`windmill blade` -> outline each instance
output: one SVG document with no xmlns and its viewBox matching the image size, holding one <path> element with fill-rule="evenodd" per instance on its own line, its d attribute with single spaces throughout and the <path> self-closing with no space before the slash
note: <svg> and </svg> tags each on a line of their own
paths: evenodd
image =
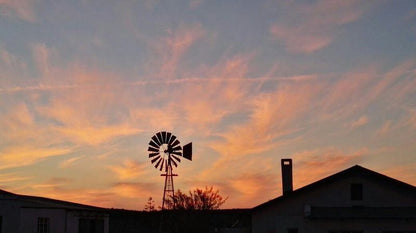
<svg viewBox="0 0 416 233">
<path fill-rule="evenodd" d="M 175 151 L 171 152 L 171 154 L 176 154 L 174 155 L 182 156 L 182 152 L 178 151 Z"/>
<path fill-rule="evenodd" d="M 154 148 L 149 146 L 148 149 L 148 151 L 155 152 L 159 152 L 159 149 Z"/>
<path fill-rule="evenodd" d="M 185 145 L 184 144 L 183 151 L 183 157 L 191 161 L 192 161 L 192 143 L 193 142 L 189 143 Z"/>
<path fill-rule="evenodd" d="M 158 139 L 156 136 L 152 136 L 152 140 L 158 145 L 158 147 L 162 144 Z"/>
<path fill-rule="evenodd" d="M 155 152 L 157 153 L 151 153 L 149 154 L 149 158 L 159 155 L 159 152 Z"/>
<path fill-rule="evenodd" d="M 165 143 L 166 142 L 168 145 L 171 138 L 172 134 L 169 132 L 167 132 L 166 139 Z"/>
<path fill-rule="evenodd" d="M 152 164 L 157 160 L 161 158 L 162 157 L 158 156 L 157 157 L 152 159 L 151 162 Z"/>
<path fill-rule="evenodd" d="M 162 170 L 165 160 L 162 160 L 162 163 L 159 170 L 162 171 Z"/>
<path fill-rule="evenodd" d="M 179 144 L 180 144 L 179 140 L 175 140 L 171 145 L 172 148 Z"/>
<path fill-rule="evenodd" d="M 158 139 L 161 144 L 165 144 L 164 143 L 161 132 L 158 132 L 156 135 Z"/>
<path fill-rule="evenodd" d="M 163 158 L 160 158 L 160 161 L 159 159 L 155 166 L 155 168 L 158 168 L 161 161 L 165 161 L 164 160 Z"/>
<path fill-rule="evenodd" d="M 175 159 L 176 161 L 181 162 L 180 158 L 177 157 L 171 154 L 171 157 Z M 173 159 L 170 161 L 175 161 Z"/>
<path fill-rule="evenodd" d="M 162 136 L 163 143 L 167 143 L 166 137 L 166 133 L 167 132 L 163 131 L 161 132 Z"/>
<path fill-rule="evenodd" d="M 149 145 L 155 148 L 159 148 L 160 146 L 161 145 L 157 145 L 155 142 L 151 141 L 150 140 Z"/>
<path fill-rule="evenodd" d="M 181 146 L 177 146 L 177 147 L 172 148 L 172 151 L 177 151 L 182 150 L 182 147 Z"/>
<path fill-rule="evenodd" d="M 171 161 L 176 168 L 178 166 L 176 162 L 172 159 Z"/>
<path fill-rule="evenodd" d="M 172 141 L 173 143 L 175 139 L 176 141 L 176 136 L 172 134 L 172 135 L 168 143 L 166 144 L 170 144 L 168 145 L 172 144 Z"/>
</svg>

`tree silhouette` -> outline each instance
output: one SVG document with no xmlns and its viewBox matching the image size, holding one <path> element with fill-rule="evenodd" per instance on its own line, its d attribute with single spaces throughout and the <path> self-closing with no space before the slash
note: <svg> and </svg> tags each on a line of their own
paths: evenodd
<svg viewBox="0 0 416 233">
<path fill-rule="evenodd" d="M 167 205 L 168 209 L 181 210 L 215 210 L 220 208 L 224 204 L 228 197 L 225 198 L 221 196 L 218 189 L 214 190 L 212 186 L 210 187 L 205 187 L 205 189 L 200 189 L 198 188 L 188 192 L 189 194 L 184 193 L 179 189 L 172 198 L 168 200 Z"/>
<path fill-rule="evenodd" d="M 147 211 L 155 211 L 154 200 L 153 201 L 152 197 L 149 197 L 145 205 L 145 206 L 144 210 Z"/>
</svg>

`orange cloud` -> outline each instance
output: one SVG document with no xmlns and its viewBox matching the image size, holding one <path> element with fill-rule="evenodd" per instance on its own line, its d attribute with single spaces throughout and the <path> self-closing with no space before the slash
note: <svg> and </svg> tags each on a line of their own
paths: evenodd
<svg viewBox="0 0 416 233">
<path fill-rule="evenodd" d="M 0 182 L 2 185 L 6 185 L 10 183 L 12 184 L 16 182 L 17 183 L 23 181 L 31 180 L 34 177 L 25 176 L 21 176 L 16 173 L 2 173 L 4 174 L 0 174 Z"/>
<path fill-rule="evenodd" d="M 324 148 L 315 150 L 299 152 L 291 156 L 294 162 L 293 168 L 294 180 L 294 188 L 299 188 L 303 186 L 323 178 L 327 176 L 340 171 L 356 164 L 359 164 L 363 157 L 368 156 L 368 150 L 364 148 L 350 153 L 342 151 L 338 149 L 330 148 Z"/>
<path fill-rule="evenodd" d="M 76 162 L 85 157 L 83 156 L 76 156 L 78 157 L 73 157 L 69 159 L 65 160 L 59 164 L 59 167 L 62 168 L 66 168 L 74 166 L 75 163 L 76 165 Z"/>
<path fill-rule="evenodd" d="M 249 121 L 239 125 L 229 127 L 228 131 L 220 134 L 224 141 L 214 143 L 212 147 L 225 156 L 243 156 L 248 154 L 264 152 L 274 147 L 281 142 L 276 140 L 280 137 L 288 134 L 296 130 L 296 126 L 292 125 L 295 120 L 304 116 L 302 114 L 310 110 L 314 104 L 313 100 L 319 92 L 321 86 L 308 83 L 309 84 L 296 83 L 298 85 L 282 85 L 272 93 L 263 93 L 252 99 L 249 106 L 250 106 L 251 113 L 249 117 Z"/>
<path fill-rule="evenodd" d="M 235 178 L 232 178 L 227 182 L 229 186 L 231 186 L 234 192 L 227 194 L 233 198 L 229 198 L 225 204 L 225 209 L 227 205 L 228 206 L 237 206 L 240 208 L 249 208 L 253 207 L 257 205 L 262 201 L 266 201 L 275 197 L 278 196 L 278 188 L 277 190 L 278 177 L 269 174 L 264 172 L 260 173 L 245 173 L 239 174 L 239 176 Z"/>
<path fill-rule="evenodd" d="M 128 159 L 124 161 L 122 166 L 117 166 L 113 165 L 109 167 L 118 177 L 121 180 L 128 180 L 133 178 L 137 178 L 141 173 L 142 175 L 145 168 L 149 167 L 149 164 L 139 163 L 138 162 L 133 160 Z"/>
<path fill-rule="evenodd" d="M 3 149 L 0 153 L 0 163 L 1 161 L 0 169 L 10 168 L 15 167 L 27 166 L 37 162 L 42 159 L 49 157 L 67 154 L 67 153 L 71 152 L 71 148 L 55 147 L 45 147 L 44 145 L 40 146 L 30 145 L 19 145 L 15 146 L 10 146 Z"/>
<path fill-rule="evenodd" d="M 382 173 L 386 175 L 405 182 L 414 185 L 416 184 L 416 175 L 414 171 L 415 167 L 416 167 L 416 163 L 412 162 L 401 165 L 391 166 L 390 166 L 386 168 L 383 168 Z"/>
</svg>

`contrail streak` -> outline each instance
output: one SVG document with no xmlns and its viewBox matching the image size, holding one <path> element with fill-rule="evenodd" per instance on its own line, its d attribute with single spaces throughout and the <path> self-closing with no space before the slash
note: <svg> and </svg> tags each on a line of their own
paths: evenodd
<svg viewBox="0 0 416 233">
<path fill-rule="evenodd" d="M 275 77 L 268 77 L 246 78 L 191 78 L 169 79 L 165 79 L 147 80 L 130 82 L 114 83 L 109 83 L 101 84 L 97 83 L 91 84 L 74 84 L 54 85 L 50 85 L 42 84 L 30 86 L 0 87 L 0 93 L 10 93 L 26 91 L 51 91 L 64 89 L 87 88 L 105 87 L 120 86 L 118 85 L 127 86 L 142 86 L 158 84 L 163 84 L 167 85 L 172 84 L 197 83 L 222 82 L 242 82 L 255 83 L 269 81 L 304 81 L 314 79 L 318 76 L 315 75 L 301 75 L 303 76 Z"/>
</svg>

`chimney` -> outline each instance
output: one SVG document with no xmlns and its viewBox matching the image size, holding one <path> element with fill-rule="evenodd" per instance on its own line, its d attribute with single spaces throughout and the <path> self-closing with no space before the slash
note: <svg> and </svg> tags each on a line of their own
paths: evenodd
<svg viewBox="0 0 416 233">
<path fill-rule="evenodd" d="M 293 191 L 292 169 L 292 159 L 282 159 L 281 161 L 282 177 L 282 181 L 283 195 L 287 195 L 289 193 Z"/>
</svg>

